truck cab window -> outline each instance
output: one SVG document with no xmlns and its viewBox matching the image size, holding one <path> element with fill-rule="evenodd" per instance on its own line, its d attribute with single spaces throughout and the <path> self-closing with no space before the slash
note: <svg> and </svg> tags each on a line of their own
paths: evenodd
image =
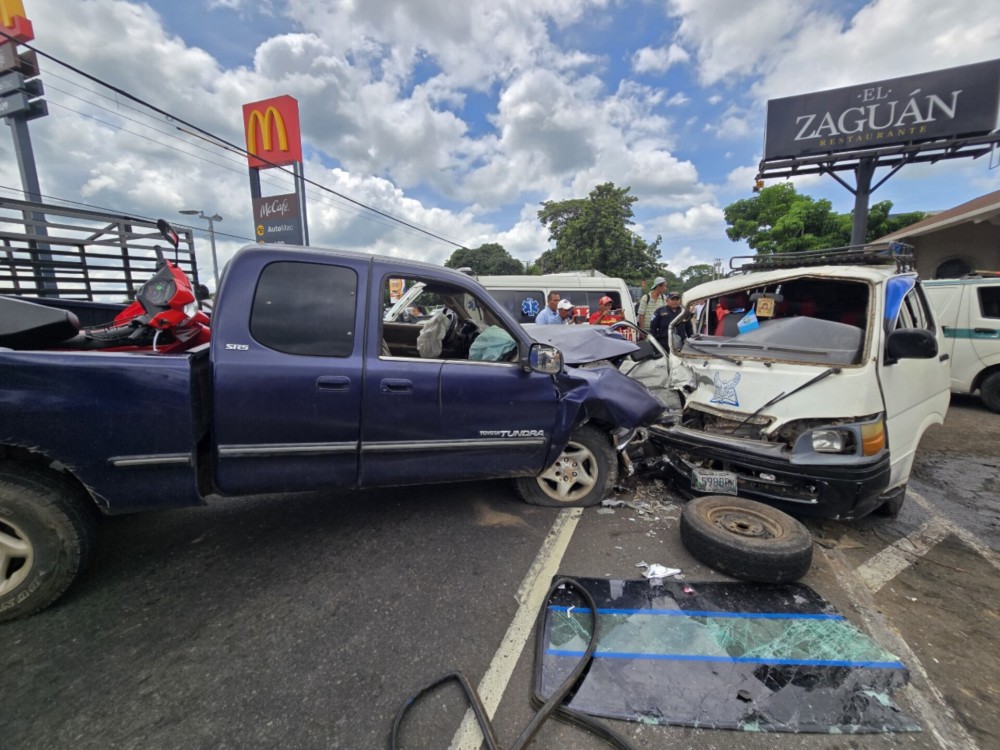
<svg viewBox="0 0 1000 750">
<path fill-rule="evenodd" d="M 265 346 L 288 354 L 336 357 L 349 357 L 354 349 L 358 278 L 354 270 L 345 267 L 313 263 L 283 261 L 269 264 L 262 272 L 255 292 L 250 321 L 251 336 Z"/>
<path fill-rule="evenodd" d="M 431 279 L 409 278 L 400 280 L 389 277 L 384 281 L 382 295 L 385 300 L 390 300 L 390 283 L 397 293 L 394 297 L 395 306 L 385 313 L 382 323 L 380 349 L 383 356 L 427 359 L 470 360 L 487 359 L 499 362 L 504 354 L 502 345 L 505 334 L 510 343 L 511 359 L 516 355 L 516 342 L 503 328 L 496 316 L 475 296 L 463 288 Z M 488 340 L 493 343 L 500 339 L 500 354 L 495 346 L 490 346 L 488 355 L 481 356 L 480 348 L 474 345 L 479 336 L 491 328 Z"/>
</svg>

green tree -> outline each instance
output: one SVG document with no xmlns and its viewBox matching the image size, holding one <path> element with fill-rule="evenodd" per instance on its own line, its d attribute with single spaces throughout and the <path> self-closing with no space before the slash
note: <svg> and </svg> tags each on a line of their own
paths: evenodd
<svg viewBox="0 0 1000 750">
<path fill-rule="evenodd" d="M 763 189 L 753 197 L 736 201 L 723 210 L 728 225 L 726 234 L 733 241 L 745 240 L 750 248 L 761 254 L 844 246 L 850 243 L 853 215 L 834 213 L 830 202 L 797 193 L 792 183 L 780 183 Z M 870 206 L 866 239 L 870 242 L 922 219 L 925 215 L 919 212 L 889 216 L 893 205 L 891 201 L 883 201 Z"/>
<path fill-rule="evenodd" d="M 629 228 L 634 224 L 632 204 L 639 198 L 629 195 L 630 188 L 617 188 L 610 182 L 594 188 L 587 198 L 580 198 L 563 201 L 545 201 L 538 213 L 539 220 L 549 231 L 549 239 L 556 244 L 540 256 L 537 264 L 543 273 L 594 269 L 611 276 L 619 277 L 633 283 L 658 274 L 661 236 L 650 244 Z"/>
<path fill-rule="evenodd" d="M 798 194 L 792 184 L 786 182 L 763 188 L 753 197 L 736 201 L 723 210 L 728 226 L 725 233 L 733 241 L 745 240 L 750 248 L 761 254 L 829 247 L 845 244 L 842 240 L 842 223 L 829 201 Z"/>
<path fill-rule="evenodd" d="M 682 289 L 686 290 L 716 278 L 716 270 L 714 266 L 710 264 L 697 264 L 687 268 L 680 272 L 680 277 L 682 284 Z"/>
<path fill-rule="evenodd" d="M 475 249 L 460 248 L 455 251 L 445 263 L 445 267 L 454 268 L 470 267 L 476 275 L 492 275 L 521 274 L 525 273 L 524 264 L 510 255 L 502 245 L 495 243 L 486 243 Z"/>
</svg>

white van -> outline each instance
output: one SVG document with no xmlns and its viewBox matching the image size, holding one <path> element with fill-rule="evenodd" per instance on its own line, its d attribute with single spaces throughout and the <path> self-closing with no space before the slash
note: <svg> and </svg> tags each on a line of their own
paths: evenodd
<svg viewBox="0 0 1000 750">
<path fill-rule="evenodd" d="M 1000 277 L 965 277 L 967 278 L 924 281 L 924 288 L 944 335 L 944 351 L 951 356 L 951 390 L 955 393 L 971 394 L 978 390 L 982 402 L 994 412 L 1000 412 Z"/>
<path fill-rule="evenodd" d="M 623 319 L 632 323 L 636 323 L 635 310 L 628 287 L 622 279 L 600 275 L 591 275 L 597 272 L 575 272 L 534 276 L 528 275 L 487 275 L 476 278 L 521 324 L 534 324 L 535 317 L 546 304 L 550 292 L 558 292 L 562 299 L 569 299 L 577 310 L 589 314 L 597 311 L 599 298 L 609 295 L 613 301 L 612 310 Z"/>
<path fill-rule="evenodd" d="M 894 245 L 754 256 L 736 274 L 686 291 L 682 302 L 703 301 L 692 328 L 694 334 L 683 339 L 673 335 L 670 362 L 672 377 L 687 376 L 686 398 L 679 424 L 650 427 L 651 437 L 663 447 L 667 473 L 692 494 L 736 494 L 769 503 L 795 515 L 847 519 L 861 517 L 877 509 L 890 516 L 899 513 L 917 445 L 928 426 L 942 423 L 949 403 L 950 368 L 942 330 L 936 321 L 912 265 L 912 257 Z M 686 316 L 674 319 L 674 332 Z"/>
</svg>

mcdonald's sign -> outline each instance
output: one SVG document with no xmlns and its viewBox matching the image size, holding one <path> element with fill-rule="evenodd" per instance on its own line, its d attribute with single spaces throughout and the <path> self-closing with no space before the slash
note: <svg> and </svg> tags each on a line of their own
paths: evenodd
<svg viewBox="0 0 1000 750">
<path fill-rule="evenodd" d="M 15 42 L 27 42 L 33 40 L 34 36 L 32 24 L 27 18 L 21 0 L 0 0 L 0 30 L 13 37 Z M 12 41 L 6 37 L 0 37 L 0 45 Z"/>
<path fill-rule="evenodd" d="M 270 99 L 243 105 L 244 126 L 249 167 L 258 169 L 285 165 L 301 161 L 302 155 L 298 106 L 297 100 L 290 96 L 284 95 Z"/>
</svg>

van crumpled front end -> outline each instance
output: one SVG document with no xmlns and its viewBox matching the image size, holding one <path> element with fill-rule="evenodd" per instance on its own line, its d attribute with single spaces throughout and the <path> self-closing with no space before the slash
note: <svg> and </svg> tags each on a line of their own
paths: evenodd
<svg viewBox="0 0 1000 750">
<path fill-rule="evenodd" d="M 672 479 L 678 490 L 690 496 L 713 494 L 736 494 L 772 505 L 794 515 L 847 520 L 865 516 L 882 504 L 890 476 L 890 458 L 885 446 L 884 422 L 881 415 L 853 420 L 802 419 L 788 422 L 767 433 L 769 418 L 759 416 L 748 420 L 744 414 L 688 409 L 683 424 L 671 426 L 650 425 L 650 441 L 661 449 L 660 469 Z"/>
</svg>

